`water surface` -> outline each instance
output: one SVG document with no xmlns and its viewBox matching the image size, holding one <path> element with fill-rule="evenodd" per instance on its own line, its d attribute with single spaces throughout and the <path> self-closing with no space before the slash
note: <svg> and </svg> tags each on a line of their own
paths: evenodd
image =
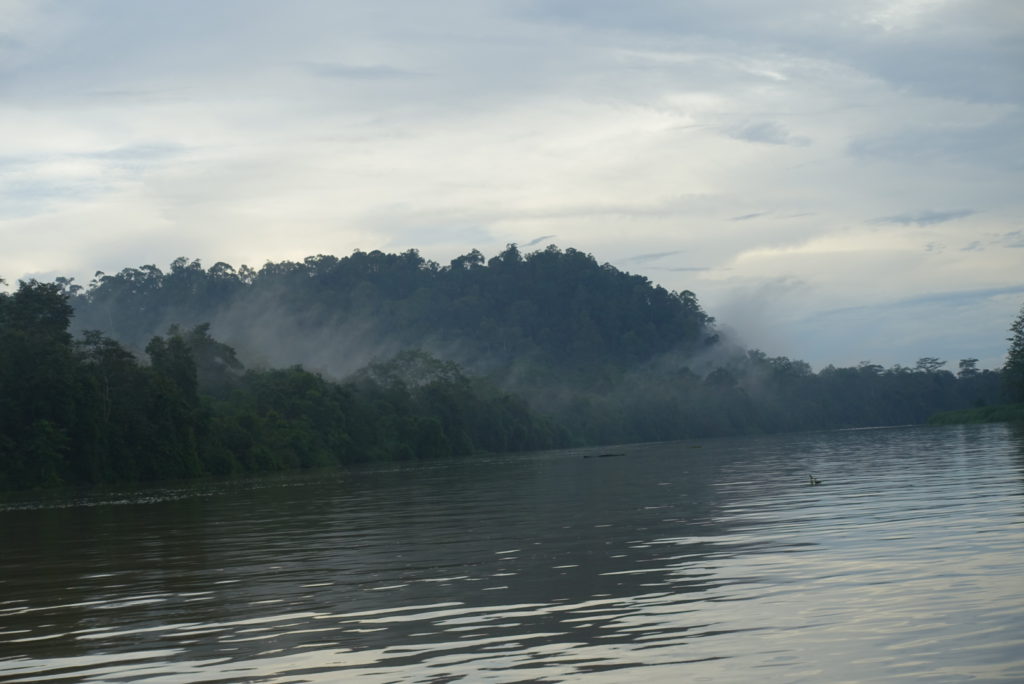
<svg viewBox="0 0 1024 684">
<path fill-rule="evenodd" d="M 583 458 L 596 450 L 546 452 L 364 472 L 305 475 L 91 496 L 60 504 L 22 499 L 0 509 L 0 681 L 99 681 L 450 682 L 661 681 L 872 682 L 1024 681 L 1024 431 L 999 425 L 853 431 L 618 447 L 619 458 Z M 818 488 L 807 485 L 809 471 L 825 481 Z"/>
</svg>

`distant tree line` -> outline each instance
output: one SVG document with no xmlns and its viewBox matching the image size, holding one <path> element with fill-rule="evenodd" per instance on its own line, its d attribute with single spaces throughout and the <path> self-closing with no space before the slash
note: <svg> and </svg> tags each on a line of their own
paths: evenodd
<svg viewBox="0 0 1024 684">
<path fill-rule="evenodd" d="M 539 387 L 534 405 L 542 406 L 577 439 L 586 443 L 617 443 L 729 435 L 924 423 L 933 413 L 1000 402 L 1003 390 L 1000 372 L 977 369 L 975 359 L 965 359 L 958 375 L 942 369 L 944 362 L 933 358 L 922 359 L 912 368 L 897 366 L 888 369 L 866 362 L 850 368 L 828 366 L 815 374 L 805 362 L 768 356 L 758 350 L 736 351 L 718 357 L 714 370 L 701 374 L 684 365 L 657 365 L 622 374 L 601 391 L 570 391 L 563 387 Z"/>
<path fill-rule="evenodd" d="M 518 395 L 566 428 L 578 442 L 594 443 L 787 430 L 920 423 L 936 412 L 1002 401 L 999 372 L 978 370 L 976 359 L 962 359 L 957 374 L 944 369 L 945 361 L 926 356 L 913 367 L 883 368 L 867 361 L 854 368 L 827 367 L 816 374 L 803 362 L 741 349 L 722 340 L 692 291 L 670 292 L 641 276 L 627 274 L 580 251 L 552 246 L 526 254 L 511 246 L 489 260 L 476 249 L 443 266 L 423 259 L 414 249 L 400 254 L 357 251 L 343 258 L 319 255 L 297 262 L 268 263 L 258 270 L 218 263 L 205 271 L 198 261 L 178 258 L 165 273 L 154 266 L 126 269 L 115 275 L 98 274 L 88 288 L 73 293 L 79 328 L 99 328 L 130 345 L 140 346 L 172 324 L 194 326 L 210 320 L 214 332 L 245 355 L 271 365 L 305 364 L 344 377 L 384 351 L 386 356 L 404 349 L 420 349 L 454 362 Z"/>
<path fill-rule="evenodd" d="M 805 362 L 742 349 L 721 339 L 692 292 L 672 292 L 571 249 L 549 248 L 524 255 L 511 246 L 490 260 L 475 250 L 442 267 L 410 251 L 400 254 L 358 251 L 347 257 L 315 256 L 300 262 L 268 263 L 259 270 L 177 259 L 166 273 L 152 265 L 97 277 L 85 289 L 62 277 L 49 284 L 31 281 L 0 297 L 0 489 L 71 483 L 129 482 L 448 456 L 582 444 L 605 444 L 737 434 L 920 423 L 936 412 L 997 404 L 1009 397 L 1024 398 L 1024 313 L 1013 323 L 1010 354 L 1003 372 L 977 369 L 977 359 L 961 359 L 954 374 L 940 358 L 924 357 L 912 367 L 872 365 L 814 371 Z"/>
</svg>

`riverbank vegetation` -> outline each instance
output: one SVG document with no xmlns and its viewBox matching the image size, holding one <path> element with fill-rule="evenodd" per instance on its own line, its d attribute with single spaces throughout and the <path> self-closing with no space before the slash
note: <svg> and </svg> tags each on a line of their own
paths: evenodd
<svg viewBox="0 0 1024 684">
<path fill-rule="evenodd" d="M 1003 404 L 991 406 L 978 406 L 967 409 L 938 413 L 929 419 L 929 424 L 963 424 L 1005 422 L 1024 423 L 1024 306 L 1011 325 L 1007 358 L 1002 371 L 1002 383 L 1004 397 L 1015 403 Z"/>
<path fill-rule="evenodd" d="M 356 252 L 348 257 L 315 256 L 300 262 L 269 263 L 259 270 L 219 263 L 205 270 L 197 260 L 177 259 L 166 273 L 151 265 L 98 277 L 85 289 L 62 277 L 52 283 L 26 282 L 0 297 L 0 490 L 74 483 L 132 482 L 565 446 L 663 440 L 718 435 L 919 423 L 937 412 L 998 404 L 1005 373 L 978 369 L 975 359 L 962 359 L 954 375 L 939 358 L 921 358 L 914 366 L 885 368 L 867 361 L 849 369 L 830 366 L 815 372 L 804 362 L 747 350 L 722 337 L 691 291 L 672 292 L 573 250 L 554 247 L 524 255 L 514 245 L 490 260 L 474 250 L 443 267 L 415 253 Z"/>
<path fill-rule="evenodd" d="M 372 364 L 345 383 L 336 383 L 298 367 L 262 370 L 245 369 L 231 348 L 210 338 L 205 326 L 154 337 L 146 346 L 144 363 L 117 342 L 92 330 L 74 341 L 68 331 L 72 308 L 57 284 L 22 283 L 15 293 L 0 298 L 0 490 L 75 484 L 123 483 L 419 458 L 440 458 L 482 451 L 511 451 L 567 445 L 566 432 L 531 412 L 524 402 L 484 381 L 467 378 L 455 365 L 417 352 L 404 353 L 387 362 Z"/>
<path fill-rule="evenodd" d="M 928 423 L 935 425 L 969 424 L 1007 422 L 1017 422 L 1024 423 L 1024 402 L 1015 404 L 1005 404 L 938 413 L 929 418 Z"/>
</svg>

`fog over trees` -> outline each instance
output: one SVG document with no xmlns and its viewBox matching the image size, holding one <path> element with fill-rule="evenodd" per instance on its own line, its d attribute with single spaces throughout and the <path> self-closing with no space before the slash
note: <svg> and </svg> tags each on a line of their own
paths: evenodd
<svg viewBox="0 0 1024 684">
<path fill-rule="evenodd" d="M 97 276 L 85 289 L 62 277 L 53 283 L 24 282 L 0 300 L 0 489 L 78 482 L 138 481 L 562 446 L 692 438 L 716 435 L 920 423 L 936 412 L 997 403 L 1022 386 L 1001 384 L 1024 366 L 1013 352 L 1003 372 L 977 369 L 977 359 L 959 359 L 955 375 L 941 358 L 921 357 L 914 366 L 886 368 L 867 362 L 848 368 L 827 367 L 815 373 L 807 363 L 743 348 L 720 335 L 692 291 L 672 292 L 571 249 L 548 248 L 525 255 L 514 244 L 489 260 L 476 249 L 441 266 L 411 250 L 400 254 L 358 251 L 345 258 L 317 255 L 298 262 L 268 263 L 258 270 L 177 258 L 166 272 L 152 265 Z M 1014 344 L 1024 350 L 1018 318 Z"/>
</svg>

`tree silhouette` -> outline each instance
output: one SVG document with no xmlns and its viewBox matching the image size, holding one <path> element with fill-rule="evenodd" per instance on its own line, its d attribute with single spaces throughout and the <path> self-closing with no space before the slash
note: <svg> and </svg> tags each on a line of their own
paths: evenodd
<svg viewBox="0 0 1024 684">
<path fill-rule="evenodd" d="M 1011 401 L 1024 401 L 1024 306 L 1022 306 L 1020 313 L 1010 326 L 1011 336 L 1007 339 L 1010 343 L 1007 354 L 1007 358 L 1003 368 L 1004 385 L 1007 395 Z"/>
</svg>

